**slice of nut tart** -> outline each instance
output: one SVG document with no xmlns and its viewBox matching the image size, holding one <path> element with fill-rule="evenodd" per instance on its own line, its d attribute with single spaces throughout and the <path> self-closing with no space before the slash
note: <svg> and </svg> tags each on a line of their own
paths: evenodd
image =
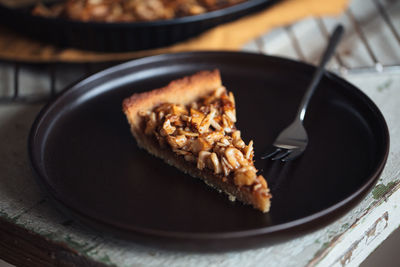
<svg viewBox="0 0 400 267">
<path fill-rule="evenodd" d="M 145 149 L 152 154 L 163 159 L 169 164 L 192 176 L 202 179 L 209 185 L 229 195 L 229 199 L 233 200 L 237 199 L 264 212 L 269 212 L 271 195 L 264 177 L 257 174 L 253 159 L 254 155 L 252 140 L 247 145 L 241 138 L 241 132 L 235 127 L 236 117 L 235 101 L 232 92 L 228 92 L 222 84 L 219 71 L 202 71 L 193 75 L 170 82 L 167 86 L 147 92 L 135 94 L 123 101 L 123 110 L 127 117 L 131 130 L 139 146 Z"/>
</svg>

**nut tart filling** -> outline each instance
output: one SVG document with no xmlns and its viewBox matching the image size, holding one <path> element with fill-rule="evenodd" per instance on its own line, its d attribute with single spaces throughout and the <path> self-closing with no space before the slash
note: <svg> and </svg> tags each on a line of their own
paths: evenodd
<svg viewBox="0 0 400 267">
<path fill-rule="evenodd" d="M 118 22 L 152 21 L 170 19 L 181 17 L 197 15 L 212 11 L 217 10 L 238 4 L 247 0 L 155 0 L 66 0 L 61 2 L 48 6 L 39 2 L 32 11 L 33 15 L 48 17 L 57 17 L 66 18 L 79 21 Z"/>
<path fill-rule="evenodd" d="M 185 162 L 180 165 L 180 169 L 185 166 L 192 165 L 189 173 L 203 179 L 208 184 L 228 194 L 231 200 L 238 199 L 264 212 L 269 210 L 271 196 L 266 180 L 262 175 L 258 175 L 254 163 L 254 144 L 252 140 L 246 144 L 241 137 L 241 132 L 235 127 L 236 119 L 235 99 L 232 92 L 228 92 L 222 84 L 214 88 L 209 89 L 207 94 L 201 96 L 187 104 L 180 103 L 164 102 L 159 103 L 150 109 L 138 109 L 139 129 L 142 133 L 142 137 L 153 143 L 160 150 L 172 152 L 173 161 Z M 171 165 L 176 165 L 172 161 Z"/>
</svg>

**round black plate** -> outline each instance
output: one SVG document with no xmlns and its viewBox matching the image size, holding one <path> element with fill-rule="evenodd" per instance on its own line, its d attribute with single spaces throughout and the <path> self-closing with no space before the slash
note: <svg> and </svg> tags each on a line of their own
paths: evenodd
<svg viewBox="0 0 400 267">
<path fill-rule="evenodd" d="M 249 14 L 259 11 L 280 0 L 249 0 L 242 3 L 226 8 L 194 16 L 190 16 L 167 20 L 144 22 L 110 23 L 96 22 L 86 22 L 76 21 L 60 18 L 50 18 L 31 15 L 31 8 L 21 9 L 15 9 L 9 8 L 0 4 L 0 23 L 29 36 L 43 41 L 50 42 L 61 47 L 72 47 L 96 51 L 113 52 L 121 52 L 141 50 L 163 47 L 182 41 L 195 36 L 206 30 L 223 23 L 229 22 Z"/>
<path fill-rule="evenodd" d="M 219 249 L 245 248 L 271 241 L 281 240 L 321 226 L 342 214 L 360 200 L 376 182 L 384 166 L 388 154 L 389 138 L 386 123 L 379 110 L 365 94 L 330 72 L 324 77 L 310 104 L 305 123 L 310 142 L 304 154 L 293 162 L 285 163 L 256 159 L 256 165 L 268 180 L 273 195 L 271 211 L 265 214 L 236 202 L 230 202 L 226 196 L 170 166 L 137 147 L 121 108 L 122 100 L 134 93 L 165 86 L 171 80 L 202 70 L 220 68 L 224 85 L 236 95 L 238 123 L 245 141 L 254 140 L 256 156 L 269 146 L 281 130 L 291 122 L 314 70 L 312 66 L 285 59 L 249 53 L 219 52 L 199 52 L 156 56 L 133 61 L 100 72 L 80 82 L 65 92 L 42 110 L 32 127 L 29 140 L 29 153 L 32 165 L 40 183 L 48 194 L 58 202 L 65 211 L 85 222 L 132 239 L 159 245 L 166 244 L 184 248 L 198 248 Z"/>
</svg>

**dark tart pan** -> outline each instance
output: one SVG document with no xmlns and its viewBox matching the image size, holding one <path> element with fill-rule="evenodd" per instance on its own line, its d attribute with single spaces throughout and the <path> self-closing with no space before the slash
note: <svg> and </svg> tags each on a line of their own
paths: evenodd
<svg viewBox="0 0 400 267">
<path fill-rule="evenodd" d="M 40 40 L 54 44 L 60 47 L 71 47 L 88 50 L 110 52 L 121 52 L 141 50 L 163 47 L 182 41 L 186 40 L 220 24 L 235 20 L 246 15 L 262 10 L 277 1 L 275 0 L 248 0 L 248 1 L 226 8 L 199 15 L 159 21 L 149 22 L 111 23 L 89 22 L 82 22 L 58 18 L 49 18 L 31 15 L 29 8 L 25 9 L 12 9 L 0 4 L 0 23 L 29 36 Z"/>
</svg>

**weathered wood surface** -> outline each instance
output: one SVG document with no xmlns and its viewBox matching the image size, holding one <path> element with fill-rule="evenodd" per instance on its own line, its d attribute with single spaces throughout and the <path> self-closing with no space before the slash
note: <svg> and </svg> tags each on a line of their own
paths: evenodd
<svg viewBox="0 0 400 267">
<path fill-rule="evenodd" d="M 20 259 L 25 259 L 26 266 L 32 266 L 31 261 L 36 258 L 41 263 L 59 261 L 59 264 L 74 263 L 79 264 L 86 263 L 122 266 L 207 266 L 211 265 L 226 266 L 244 266 L 267 265 L 271 266 L 340 265 L 360 262 L 395 229 L 399 226 L 400 186 L 399 182 L 400 150 L 400 111 L 397 107 L 400 96 L 400 74 L 382 74 L 378 76 L 360 75 L 348 77 L 373 99 L 382 111 L 388 123 L 391 137 L 391 149 L 387 165 L 377 185 L 361 204 L 339 220 L 325 228 L 285 243 L 247 251 L 209 254 L 202 254 L 164 251 L 109 237 L 81 226 L 77 222 L 71 221 L 54 209 L 43 196 L 35 182 L 28 165 L 26 143 L 29 128 L 40 107 L 36 105 L 0 105 L 0 138 L 1 142 L 0 157 L 0 200 L 1 236 L 8 236 L 0 241 L 0 256 L 8 261 L 22 265 Z M 7 232 L 9 222 L 17 228 Z"/>
</svg>

